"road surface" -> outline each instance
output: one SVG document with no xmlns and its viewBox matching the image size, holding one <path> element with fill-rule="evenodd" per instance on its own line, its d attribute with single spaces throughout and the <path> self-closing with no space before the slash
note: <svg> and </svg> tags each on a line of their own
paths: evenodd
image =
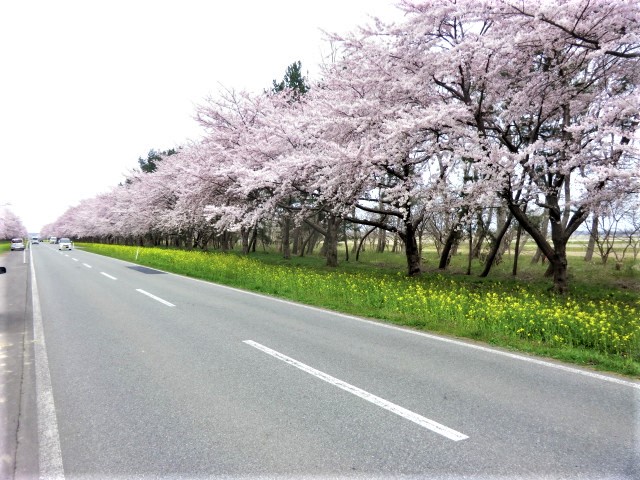
<svg viewBox="0 0 640 480">
<path fill-rule="evenodd" d="M 17 439 L 15 451 L 5 448 L 16 478 L 29 478 L 38 472 L 42 478 L 557 478 L 640 478 L 638 449 L 640 385 L 634 382 L 445 338 L 418 333 L 169 274 L 77 250 L 60 252 L 52 245 L 34 246 L 23 265 L 18 252 L 5 255 L 10 272 L 0 277 L 5 294 L 3 309 L 9 311 L 7 297 L 24 291 L 23 328 L 13 312 L 10 355 L 19 378 L 13 378 L 8 403 L 22 408 L 5 408 L 7 419 L 18 414 L 18 421 L 10 424 L 4 437 Z"/>
</svg>

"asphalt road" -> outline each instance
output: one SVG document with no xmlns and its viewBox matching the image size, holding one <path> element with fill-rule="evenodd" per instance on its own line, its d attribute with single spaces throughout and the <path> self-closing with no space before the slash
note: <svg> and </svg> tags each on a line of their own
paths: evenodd
<svg viewBox="0 0 640 480">
<path fill-rule="evenodd" d="M 28 338 L 33 328 L 34 348 L 23 348 L 22 403 L 23 428 L 19 420 L 16 477 L 33 473 L 33 443 L 41 445 L 37 453 L 41 476 L 49 478 L 275 478 L 640 478 L 640 384 L 437 337 L 421 334 L 164 273 L 76 250 L 62 253 L 44 243 L 33 248 L 32 269 L 11 271 L 0 280 L 25 276 L 27 297 L 24 329 L 14 325 L 15 338 Z M 38 412 L 37 430 L 32 425 L 31 403 Z"/>
</svg>

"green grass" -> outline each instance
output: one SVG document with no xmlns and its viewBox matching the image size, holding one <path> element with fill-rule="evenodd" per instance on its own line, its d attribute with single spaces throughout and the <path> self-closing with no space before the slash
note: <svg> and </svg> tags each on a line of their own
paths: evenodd
<svg viewBox="0 0 640 480">
<path fill-rule="evenodd" d="M 84 244 L 84 248 L 90 251 L 177 273 L 293 300 L 360 316 L 373 318 L 412 328 L 481 341 L 502 347 L 549 357 L 640 378 L 640 273 L 632 263 L 620 270 L 607 266 L 586 263 L 580 259 L 571 259 L 571 295 L 560 298 L 549 293 L 550 280 L 542 278 L 545 266 L 531 264 L 527 258 L 522 258 L 522 268 L 517 278 L 511 277 L 511 263 L 506 261 L 496 267 L 488 280 L 476 277 L 483 265 L 474 263 L 472 276 L 465 275 L 466 261 L 463 255 L 456 256 L 449 271 L 443 274 L 436 270 L 436 254 L 426 254 L 425 274 L 417 278 L 406 278 L 404 255 L 365 253 L 359 262 L 342 262 L 338 269 L 329 269 L 323 265 L 323 259 L 315 256 L 285 260 L 276 253 L 257 253 L 247 257 L 234 253 L 220 253 Z"/>
<path fill-rule="evenodd" d="M 0 253 L 4 252 L 9 251 L 11 246 L 10 242 L 0 241 Z"/>
</svg>

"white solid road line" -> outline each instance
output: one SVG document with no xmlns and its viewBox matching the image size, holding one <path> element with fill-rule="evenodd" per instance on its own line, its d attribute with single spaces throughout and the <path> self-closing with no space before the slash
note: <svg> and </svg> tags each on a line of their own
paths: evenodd
<svg viewBox="0 0 640 480">
<path fill-rule="evenodd" d="M 58 428 L 45 341 L 42 317 L 37 285 L 33 255 L 30 255 L 31 278 L 35 359 L 36 385 L 37 418 L 39 451 L 39 479 L 50 479 L 65 480 Z"/>
<path fill-rule="evenodd" d="M 244 343 L 253 347 L 303 371 L 372 403 L 449 439 L 455 441 L 465 440 L 469 437 L 452 429 L 372 394 L 311 367 L 294 359 L 251 340 L 245 340 Z"/>
<path fill-rule="evenodd" d="M 153 299 L 170 307 L 175 307 L 175 305 L 167 301 L 152 294 L 141 289 L 137 289 L 135 290 Z"/>
<path fill-rule="evenodd" d="M 113 280 L 117 280 L 117 278 L 110 275 L 104 272 L 100 272 L 102 275 L 108 278 Z"/>
</svg>

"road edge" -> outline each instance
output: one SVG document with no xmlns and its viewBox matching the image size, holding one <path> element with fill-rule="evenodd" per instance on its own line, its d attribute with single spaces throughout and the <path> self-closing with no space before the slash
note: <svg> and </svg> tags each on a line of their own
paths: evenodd
<svg viewBox="0 0 640 480">
<path fill-rule="evenodd" d="M 58 428 L 45 340 L 43 322 L 39 298 L 33 255 L 30 255 L 33 319 L 33 330 L 35 362 L 37 415 L 39 454 L 39 478 L 46 479 L 65 480 Z"/>
</svg>

